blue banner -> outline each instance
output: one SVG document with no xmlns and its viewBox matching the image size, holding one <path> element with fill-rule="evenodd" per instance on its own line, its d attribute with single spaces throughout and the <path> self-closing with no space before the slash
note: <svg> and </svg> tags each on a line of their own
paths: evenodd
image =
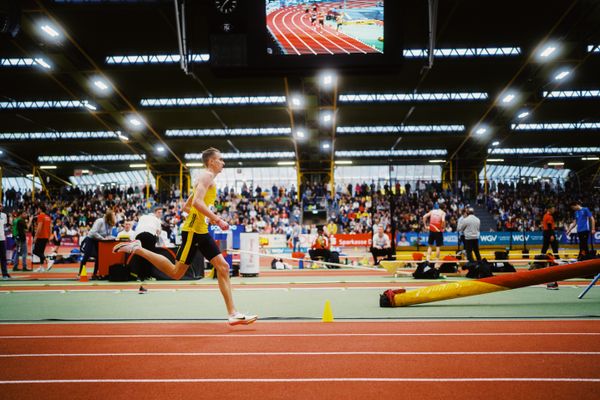
<svg viewBox="0 0 600 400">
<path fill-rule="evenodd" d="M 524 241 L 529 245 L 543 245 L 543 231 L 533 231 L 531 232 L 484 232 L 480 234 L 479 245 L 489 245 L 506 247 L 511 245 L 511 234 L 512 236 L 512 245 L 523 245 Z M 408 233 L 399 233 L 397 236 L 397 249 L 406 246 L 416 246 L 418 241 L 420 246 L 426 246 L 428 241 L 429 233 L 418 233 L 410 232 Z M 566 235 L 564 231 L 559 231 L 555 233 L 560 244 L 577 244 L 576 233 L 572 238 Z M 456 232 L 444 232 L 444 246 L 457 246 L 458 242 L 458 236 Z M 595 244 L 600 244 L 600 232 L 596 232 L 593 239 Z"/>
</svg>

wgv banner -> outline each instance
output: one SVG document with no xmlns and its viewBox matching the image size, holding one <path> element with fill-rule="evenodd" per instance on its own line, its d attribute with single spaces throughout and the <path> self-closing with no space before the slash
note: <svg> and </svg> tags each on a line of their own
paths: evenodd
<svg viewBox="0 0 600 400">
<path fill-rule="evenodd" d="M 531 232 L 484 232 L 480 234 L 479 245 L 485 245 L 500 246 L 504 247 L 512 245 L 523 245 L 524 241 L 528 245 L 543 245 L 543 231 L 533 231 Z M 397 236 L 397 247 L 408 246 L 417 246 L 417 239 L 420 246 L 427 246 L 429 233 L 411 233 L 399 233 Z M 564 231 L 560 231 L 555 234 L 560 244 L 577 244 L 577 234 L 571 236 L 566 235 Z M 444 232 L 444 246 L 457 246 L 458 242 L 458 234 L 455 232 Z M 594 236 L 594 244 L 600 244 L 600 232 L 596 232 Z"/>
</svg>

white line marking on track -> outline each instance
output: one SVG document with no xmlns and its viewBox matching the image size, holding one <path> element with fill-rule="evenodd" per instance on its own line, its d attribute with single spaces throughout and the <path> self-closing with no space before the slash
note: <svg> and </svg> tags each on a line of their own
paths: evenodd
<svg viewBox="0 0 600 400">
<path fill-rule="evenodd" d="M 11 354 L 0 354 L 0 358 L 41 358 L 46 357 L 50 358 L 54 357 L 58 358 L 65 357 L 160 357 L 164 356 L 169 357 L 176 356 L 199 357 L 230 357 L 247 356 L 251 357 L 258 356 L 361 356 L 421 356 L 425 355 L 438 356 L 467 356 L 490 355 L 581 355 L 599 356 L 600 352 L 580 351 L 524 351 L 460 352 L 451 351 L 447 352 L 403 352 L 385 351 L 381 352 L 375 351 L 357 351 L 355 352 L 238 352 L 193 352 L 185 353 L 179 352 L 155 353 L 151 352 L 141 353 L 54 353 Z"/>
<path fill-rule="evenodd" d="M 330 378 L 199 378 L 177 379 L 66 379 L 44 380 L 6 380 L 0 381 L 0 384 L 38 384 L 91 383 L 285 383 L 308 382 L 445 382 L 449 383 L 454 382 L 544 382 L 579 382 L 600 383 L 600 378 L 585 378 L 555 377 L 545 378 L 529 377 L 525 378 L 519 377 L 512 378 L 508 377 L 466 378 L 414 378 L 408 377 L 404 378 L 366 377 L 358 377 L 354 378 L 346 377 L 337 378 L 334 377 Z"/>
<path fill-rule="evenodd" d="M 81 338 L 86 339 L 90 338 L 97 339 L 128 338 L 219 338 L 253 338 L 276 337 L 332 337 L 336 338 L 341 337 L 422 337 L 426 336 L 437 337 L 441 337 L 456 336 L 460 337 L 471 336 L 600 336 L 600 332 L 540 332 L 536 333 L 524 332 L 504 332 L 502 333 L 305 333 L 283 334 L 174 334 L 115 334 L 111 335 L 103 334 L 75 335 L 6 335 L 0 336 L 0 339 L 73 339 Z"/>
</svg>

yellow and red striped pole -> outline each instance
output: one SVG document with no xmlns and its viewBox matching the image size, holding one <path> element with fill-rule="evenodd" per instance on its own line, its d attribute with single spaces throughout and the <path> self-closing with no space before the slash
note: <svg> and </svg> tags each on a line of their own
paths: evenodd
<svg viewBox="0 0 600 400">
<path fill-rule="evenodd" d="M 595 259 L 542 269 L 514 273 L 467 281 L 461 281 L 426 287 L 394 294 L 391 290 L 384 293 L 391 307 L 400 307 L 445 300 L 519 288 L 523 287 L 585 276 L 600 274 L 600 259 Z"/>
</svg>

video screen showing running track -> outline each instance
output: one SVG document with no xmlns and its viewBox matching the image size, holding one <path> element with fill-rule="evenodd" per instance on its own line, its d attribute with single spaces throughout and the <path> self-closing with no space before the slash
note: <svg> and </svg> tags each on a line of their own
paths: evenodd
<svg viewBox="0 0 600 400">
<path fill-rule="evenodd" d="M 267 53 L 275 55 L 323 55 L 384 53 L 384 1 L 371 0 L 313 1 L 281 0 L 266 0 L 266 23 L 270 38 Z"/>
</svg>

